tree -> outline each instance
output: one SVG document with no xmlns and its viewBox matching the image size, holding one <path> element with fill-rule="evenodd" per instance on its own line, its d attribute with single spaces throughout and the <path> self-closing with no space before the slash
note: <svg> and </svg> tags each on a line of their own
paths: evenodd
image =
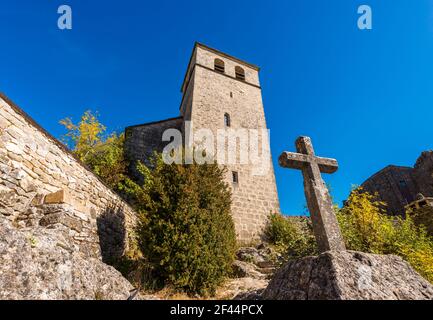
<svg viewBox="0 0 433 320">
<path fill-rule="evenodd" d="M 74 124 L 70 118 L 63 119 L 59 122 L 66 128 L 67 132 L 64 136 L 63 139 L 77 157 L 105 182 L 107 185 L 115 190 L 120 190 L 127 176 L 126 174 L 127 166 L 124 156 L 124 134 L 118 135 L 114 132 L 106 136 L 106 127 L 100 123 L 98 116 L 94 114 L 90 111 L 86 111 L 82 116 L 78 124 Z"/>
<path fill-rule="evenodd" d="M 236 249 L 236 236 L 230 210 L 231 204 L 231 194 L 227 185 L 224 181 L 224 171 L 217 166 L 208 164 L 200 165 L 195 164 L 189 165 L 165 164 L 160 155 L 153 160 L 150 168 L 140 164 L 138 168 L 144 178 L 143 184 L 138 187 L 134 185 L 131 189 L 136 198 L 136 206 L 140 213 L 139 244 L 144 255 L 154 267 L 156 276 L 166 285 L 192 294 L 211 295 L 215 293 L 216 288 L 230 272 Z"/>
</svg>

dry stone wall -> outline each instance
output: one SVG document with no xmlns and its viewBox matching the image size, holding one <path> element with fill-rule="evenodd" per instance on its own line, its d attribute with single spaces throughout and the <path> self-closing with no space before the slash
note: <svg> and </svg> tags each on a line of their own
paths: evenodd
<svg viewBox="0 0 433 320">
<path fill-rule="evenodd" d="M 71 242 L 71 246 L 90 256 L 100 258 L 101 254 L 111 258 L 113 254 L 121 255 L 127 247 L 129 230 L 135 225 L 135 213 L 123 200 L 106 186 L 91 172 L 87 169 L 59 142 L 45 131 L 4 95 L 0 95 L 0 215 L 13 223 L 17 228 L 32 228 L 36 225 L 51 228 L 59 226 Z"/>
</svg>

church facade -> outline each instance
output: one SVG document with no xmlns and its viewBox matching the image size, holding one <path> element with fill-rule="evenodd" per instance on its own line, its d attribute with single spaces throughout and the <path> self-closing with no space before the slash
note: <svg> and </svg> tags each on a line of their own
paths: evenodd
<svg viewBox="0 0 433 320">
<path fill-rule="evenodd" d="M 125 132 L 125 149 L 127 156 L 131 163 L 142 161 L 146 163 L 155 151 L 162 152 L 169 142 L 164 142 L 162 138 L 167 129 L 176 129 L 180 131 L 186 136 L 186 126 L 192 124 L 194 131 L 205 129 L 210 130 L 217 137 L 220 130 L 236 130 L 241 129 L 249 131 L 267 129 L 259 77 L 259 67 L 197 42 L 194 47 L 181 89 L 182 97 L 179 116 L 174 118 L 151 123 L 128 127 Z M 255 174 L 255 165 L 250 163 L 223 163 L 227 170 L 226 180 L 232 191 L 232 213 L 236 228 L 238 241 L 246 243 L 259 239 L 262 235 L 270 214 L 280 212 L 279 202 L 272 160 L 269 153 L 269 170 L 259 175 Z M 238 161 L 241 156 L 237 153 L 235 157 Z"/>
</svg>

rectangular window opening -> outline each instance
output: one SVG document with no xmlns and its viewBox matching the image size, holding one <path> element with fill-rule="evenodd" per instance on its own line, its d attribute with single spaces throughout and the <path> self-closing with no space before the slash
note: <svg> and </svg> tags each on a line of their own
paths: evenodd
<svg viewBox="0 0 433 320">
<path fill-rule="evenodd" d="M 232 176 L 233 182 L 234 184 L 238 184 L 239 182 L 239 176 L 238 172 L 232 172 Z"/>
</svg>

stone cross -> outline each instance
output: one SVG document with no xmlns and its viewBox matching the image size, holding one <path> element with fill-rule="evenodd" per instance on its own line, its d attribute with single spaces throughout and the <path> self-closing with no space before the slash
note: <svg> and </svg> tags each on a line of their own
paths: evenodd
<svg viewBox="0 0 433 320">
<path fill-rule="evenodd" d="M 316 157 L 310 137 L 299 137 L 296 142 L 297 153 L 285 152 L 280 156 L 279 161 L 280 166 L 287 168 L 302 170 L 304 181 L 304 186 L 306 198 L 312 221 L 315 236 L 320 253 L 328 251 L 342 251 L 346 250 L 336 216 L 333 209 L 333 204 L 327 188 L 321 176 L 321 173 L 332 173 L 336 172 L 338 168 L 338 162 L 334 159 Z"/>
</svg>

